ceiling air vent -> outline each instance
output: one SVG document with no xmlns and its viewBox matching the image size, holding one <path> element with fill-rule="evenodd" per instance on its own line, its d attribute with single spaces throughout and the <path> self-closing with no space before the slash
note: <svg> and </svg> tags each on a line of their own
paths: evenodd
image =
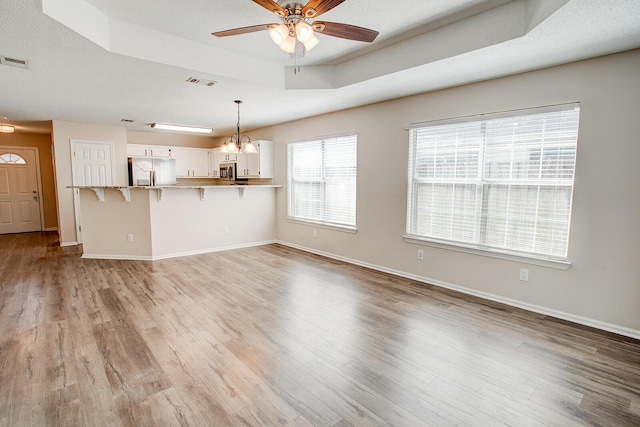
<svg viewBox="0 0 640 427">
<path fill-rule="evenodd" d="M 2 56 L 0 54 L 0 64 L 10 66 L 21 68 L 28 68 L 28 61 L 19 59 Z"/>
<path fill-rule="evenodd" d="M 214 86 L 217 82 L 216 81 L 201 79 L 196 78 L 192 77 L 190 77 L 185 81 L 188 83 L 200 85 L 210 87 Z"/>
</svg>

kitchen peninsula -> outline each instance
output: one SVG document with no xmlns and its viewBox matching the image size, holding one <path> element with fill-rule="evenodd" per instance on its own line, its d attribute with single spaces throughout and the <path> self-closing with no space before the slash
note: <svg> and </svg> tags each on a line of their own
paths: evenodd
<svg viewBox="0 0 640 427">
<path fill-rule="evenodd" d="M 276 190 L 280 185 L 194 185 L 151 187 L 129 186 L 80 186 L 80 206 L 82 217 L 83 258 L 103 259 L 154 260 L 272 243 L 275 239 L 276 207 Z"/>
</svg>

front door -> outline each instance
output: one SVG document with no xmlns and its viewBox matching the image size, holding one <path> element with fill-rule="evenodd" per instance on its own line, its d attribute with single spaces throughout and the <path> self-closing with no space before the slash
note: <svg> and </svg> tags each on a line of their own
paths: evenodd
<svg viewBox="0 0 640 427">
<path fill-rule="evenodd" d="M 38 189 L 37 166 L 37 158 L 35 149 L 22 149 L 10 147 L 0 147 L 0 234 L 38 231 L 42 230 Z"/>
<path fill-rule="evenodd" d="M 72 140 L 73 171 L 73 185 L 78 186 L 111 186 L 113 181 L 112 172 L 112 144 L 103 142 L 81 141 Z M 80 203 L 79 198 L 79 190 L 74 188 L 74 199 L 76 222 L 77 243 L 82 243 Z"/>
</svg>

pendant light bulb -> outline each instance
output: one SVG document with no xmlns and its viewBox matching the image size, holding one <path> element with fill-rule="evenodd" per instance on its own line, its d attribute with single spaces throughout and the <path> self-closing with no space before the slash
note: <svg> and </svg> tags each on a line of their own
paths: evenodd
<svg viewBox="0 0 640 427">
<path fill-rule="evenodd" d="M 227 145 L 227 149 L 226 153 L 230 153 L 232 154 L 240 152 L 237 146 L 234 141 L 229 141 L 229 142 Z"/>
<path fill-rule="evenodd" d="M 257 149 L 251 140 L 249 140 L 249 141 L 245 143 L 243 148 L 242 151 L 244 153 L 253 154 L 257 153 Z"/>
</svg>

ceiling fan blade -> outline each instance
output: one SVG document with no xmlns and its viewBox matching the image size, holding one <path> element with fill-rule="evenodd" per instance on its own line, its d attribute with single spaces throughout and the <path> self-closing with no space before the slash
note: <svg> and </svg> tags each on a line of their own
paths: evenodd
<svg viewBox="0 0 640 427">
<path fill-rule="evenodd" d="M 302 15 L 308 18 L 313 18 L 327 12 L 340 4 L 346 0 L 310 0 L 301 10 Z"/>
<path fill-rule="evenodd" d="M 322 21 L 316 21 L 311 25 L 315 31 L 321 34 L 352 40 L 364 42 L 373 42 L 379 33 L 378 31 L 352 25 L 346 24 Z"/>
<path fill-rule="evenodd" d="M 279 16 L 287 16 L 288 12 L 281 6 L 276 3 L 272 0 L 253 0 L 254 2 L 255 3 L 259 5 L 273 13 Z"/>
<path fill-rule="evenodd" d="M 262 25 L 257 25 L 226 30 L 212 33 L 215 37 L 223 37 L 232 36 L 250 33 L 261 31 L 268 30 L 278 25 L 279 24 L 260 24 Z"/>
</svg>

